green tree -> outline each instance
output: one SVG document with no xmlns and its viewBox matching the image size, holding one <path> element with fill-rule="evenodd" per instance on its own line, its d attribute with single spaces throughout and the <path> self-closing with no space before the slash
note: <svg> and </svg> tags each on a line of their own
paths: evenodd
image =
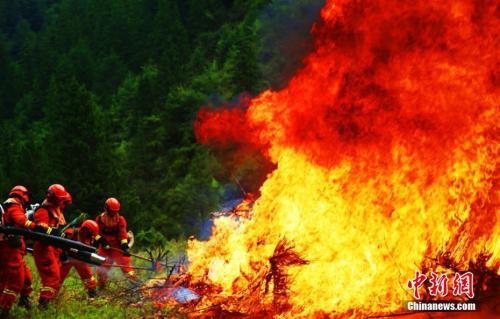
<svg viewBox="0 0 500 319">
<path fill-rule="evenodd" d="M 49 158 L 49 165 L 51 173 L 51 180 L 66 185 L 74 197 L 74 202 L 79 208 L 89 212 L 95 211 L 97 207 L 101 206 L 106 195 L 105 190 L 108 180 L 108 172 L 109 162 L 113 161 L 106 152 L 107 146 L 103 143 L 104 139 L 101 132 L 101 118 L 100 109 L 91 93 L 73 77 L 68 78 L 64 77 L 60 78 L 52 77 L 49 93 L 49 103 L 45 109 L 46 117 L 50 130 L 45 143 L 45 148 Z"/>
<path fill-rule="evenodd" d="M 261 75 L 260 66 L 258 60 L 258 56 L 256 36 L 256 27 L 253 21 L 246 21 L 238 26 L 235 33 L 234 42 L 230 48 L 224 66 L 224 68 L 228 75 L 227 84 L 233 88 L 233 92 L 236 94 L 240 92 L 249 92 L 256 93 L 261 87 Z"/>
<path fill-rule="evenodd" d="M 157 13 L 154 19 L 154 30 L 151 34 L 150 45 L 153 55 L 157 61 L 160 76 L 158 80 L 165 89 L 167 89 L 174 84 L 178 83 L 185 78 L 183 65 L 186 64 L 186 57 L 189 51 L 188 40 L 188 35 L 181 21 L 177 2 L 173 1 L 159 1 L 158 6 Z"/>
<path fill-rule="evenodd" d="M 2 134 L 0 146 L 8 155 L 0 158 L 0 186 L 6 189 L 17 183 L 26 184 L 35 194 L 36 202 L 42 199 L 48 185 L 55 182 L 64 183 L 74 196 L 75 207 L 95 214 L 107 196 L 119 197 L 132 230 L 147 229 L 167 237 L 174 237 L 197 233 L 198 226 L 217 205 L 222 190 L 213 176 L 223 179 L 225 173 L 215 158 L 195 141 L 192 124 L 199 107 L 210 101 L 227 101 L 244 92 L 256 93 L 262 85 L 259 59 L 258 10 L 271 1 L 259 0 L 244 1 L 144 0 L 10 0 L 0 0 L 0 127 Z"/>
</svg>

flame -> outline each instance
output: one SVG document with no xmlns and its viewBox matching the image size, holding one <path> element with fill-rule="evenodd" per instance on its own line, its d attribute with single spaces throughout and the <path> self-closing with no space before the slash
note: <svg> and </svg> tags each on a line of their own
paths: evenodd
<svg viewBox="0 0 500 319">
<path fill-rule="evenodd" d="M 278 315 L 284 318 L 316 316 L 323 313 L 347 317 L 398 310 L 412 296 L 405 284 L 428 259 L 447 251 L 464 265 L 474 260 L 483 251 L 491 255 L 487 265 L 498 271 L 500 260 L 499 184 L 500 118 L 500 7 L 496 1 L 407 1 L 385 0 L 373 1 L 329 0 L 322 9 L 321 20 L 312 27 L 316 48 L 305 58 L 305 64 L 281 91 L 265 91 L 240 108 L 201 109 L 195 127 L 199 142 L 217 146 L 233 143 L 249 145 L 262 151 L 277 166 L 260 188 L 261 195 L 255 203 L 251 220 L 237 221 L 229 217 L 216 219 L 212 237 L 207 242 L 191 241 L 189 247 L 190 273 L 195 281 L 206 282 L 219 288 L 217 294 L 228 298 L 246 295 L 256 279 L 266 270 L 280 240 L 286 238 L 307 264 L 287 267 L 289 281 L 288 306 Z M 252 305 L 234 304 L 225 303 L 225 308 L 252 314 Z M 260 305 L 271 304 L 272 298 L 260 300 Z"/>
</svg>

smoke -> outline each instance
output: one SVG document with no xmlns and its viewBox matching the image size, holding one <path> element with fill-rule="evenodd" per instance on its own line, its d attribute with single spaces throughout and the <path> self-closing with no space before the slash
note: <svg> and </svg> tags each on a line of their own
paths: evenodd
<svg viewBox="0 0 500 319">
<path fill-rule="evenodd" d="M 305 60 L 305 66 L 294 75 L 285 90 L 263 92 L 248 105 L 248 101 L 239 108 L 221 110 L 216 114 L 200 113 L 197 133 L 201 142 L 212 144 L 214 140 L 227 145 L 229 141 L 259 149 L 268 157 L 273 149 L 291 148 L 304 154 L 315 163 L 331 167 L 346 159 L 357 158 L 366 163 L 372 163 L 374 159 L 387 162 L 393 161 L 396 147 L 414 155 L 414 160 L 428 160 L 429 165 L 439 167 L 450 154 L 450 150 L 463 143 L 463 139 L 491 106 L 491 102 L 495 99 L 498 59 L 490 53 L 498 36 L 493 31 L 498 24 L 496 6 L 491 3 L 458 3 L 450 9 L 447 5 L 423 2 L 416 5 L 411 2 L 385 1 L 339 1 L 329 3 L 323 10 L 323 21 L 314 26 L 314 49 Z M 273 154 L 275 163 L 280 154 Z M 427 153 L 429 149 L 435 150 L 431 156 Z"/>
<path fill-rule="evenodd" d="M 207 131 L 212 132 L 204 135 L 196 134 L 199 142 L 210 145 L 213 153 L 222 165 L 214 170 L 217 179 L 223 183 L 234 183 L 236 178 L 245 192 L 257 192 L 269 173 L 275 169 L 275 165 L 264 155 L 266 146 L 249 143 L 252 139 L 251 134 L 251 128 L 247 126 L 244 116 L 252 97 L 246 94 L 242 94 L 232 101 L 224 103 L 216 101 L 206 107 L 202 108 L 194 125 L 196 132 Z M 268 5 L 262 12 L 258 19 L 260 26 L 258 35 L 260 40 L 260 65 L 262 69 L 265 81 L 271 87 L 276 89 L 282 87 L 295 71 L 303 65 L 302 60 L 313 48 L 311 29 L 313 23 L 319 19 L 320 11 L 325 2 L 324 0 L 302 0 L 298 1 L 284 0 L 277 0 Z M 232 128 L 224 132 L 220 131 L 219 123 L 232 123 Z M 215 109 L 219 110 L 216 121 L 206 121 L 204 117 L 211 117 Z"/>
<path fill-rule="evenodd" d="M 215 178 L 222 184 L 226 184 L 226 195 L 234 194 L 238 197 L 243 197 L 243 192 L 257 192 L 268 174 L 276 167 L 268 159 L 263 156 L 264 151 L 262 147 L 256 144 L 247 143 L 251 138 L 251 131 L 244 121 L 244 114 L 251 99 L 250 95 L 242 94 L 238 98 L 231 102 L 224 103 L 216 107 L 212 105 L 201 108 L 194 124 L 194 130 L 198 141 L 203 144 L 210 145 L 212 154 L 217 158 L 220 165 L 213 167 L 213 173 Z M 224 132 L 220 131 L 219 123 L 232 123 L 231 128 Z M 207 117 L 211 118 L 215 113 L 218 118 L 213 121 L 206 121 Z M 225 196 L 224 200 L 229 200 L 236 197 Z M 211 132 L 208 134 L 198 134 L 206 131 Z"/>
<path fill-rule="evenodd" d="M 313 43 L 311 33 L 311 27 L 315 21 L 319 20 L 321 8 L 325 5 L 325 0 L 276 0 L 271 3 L 263 12 L 260 17 L 261 27 L 259 31 L 259 35 L 261 40 L 261 62 L 264 78 L 273 89 L 278 89 L 282 88 L 296 71 L 299 68 L 303 66 L 302 60 L 313 48 Z"/>
</svg>

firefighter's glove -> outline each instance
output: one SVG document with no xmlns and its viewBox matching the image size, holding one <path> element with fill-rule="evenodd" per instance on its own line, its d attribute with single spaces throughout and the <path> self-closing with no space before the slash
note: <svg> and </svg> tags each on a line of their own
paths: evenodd
<svg viewBox="0 0 500 319">
<path fill-rule="evenodd" d="M 105 249 L 110 249 L 110 246 L 108 242 L 102 236 L 98 235 L 95 238 L 94 245 L 96 248 L 100 246 L 99 245 L 103 247 Z"/>
<path fill-rule="evenodd" d="M 96 288 L 89 288 L 88 291 L 88 297 L 92 299 L 95 298 L 96 298 L 97 294 Z"/>
<path fill-rule="evenodd" d="M 122 243 L 121 246 L 122 252 L 123 250 L 123 255 L 126 256 L 130 256 L 130 253 L 129 249 L 130 249 L 127 243 Z"/>
</svg>

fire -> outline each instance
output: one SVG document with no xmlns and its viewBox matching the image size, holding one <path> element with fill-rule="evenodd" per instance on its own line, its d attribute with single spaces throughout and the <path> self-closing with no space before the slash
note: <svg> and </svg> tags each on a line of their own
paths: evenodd
<svg viewBox="0 0 500 319">
<path fill-rule="evenodd" d="M 324 314 L 346 317 L 396 311 L 413 295 L 406 286 L 407 280 L 428 264 L 430 259 L 444 254 L 464 267 L 476 261 L 480 253 L 491 255 L 485 264 L 497 273 L 500 262 L 500 192 L 499 188 L 500 128 L 500 7 L 497 1 L 377 1 L 329 0 L 323 8 L 320 21 L 312 27 L 316 48 L 305 58 L 305 64 L 281 91 L 265 91 L 240 108 L 200 111 L 195 127 L 200 142 L 218 147 L 233 143 L 250 146 L 262 151 L 276 166 L 261 188 L 250 219 L 241 221 L 228 217 L 216 218 L 212 237 L 207 242 L 191 241 L 188 252 L 193 283 L 210 285 L 213 292 L 202 301 L 206 307 L 223 298 L 223 309 L 253 315 L 273 309 L 279 318 L 312 317 Z M 284 284 L 264 274 L 274 270 L 272 262 L 283 239 L 301 261 L 284 263 Z M 276 311 L 276 286 L 286 290 Z"/>
</svg>

